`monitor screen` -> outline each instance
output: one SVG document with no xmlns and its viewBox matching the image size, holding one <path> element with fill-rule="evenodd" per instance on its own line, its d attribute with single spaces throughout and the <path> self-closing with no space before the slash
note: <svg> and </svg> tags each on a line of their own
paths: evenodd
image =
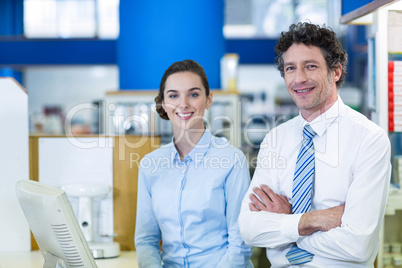
<svg viewBox="0 0 402 268">
<path fill-rule="evenodd" d="M 18 199 L 32 232 L 45 259 L 45 267 L 63 267 L 68 268 L 83 267 L 88 268 L 97 267 L 92 254 L 77 221 L 73 211 L 64 191 L 57 188 L 34 181 L 28 180 L 22 180 L 17 183 L 16 188 Z"/>
</svg>

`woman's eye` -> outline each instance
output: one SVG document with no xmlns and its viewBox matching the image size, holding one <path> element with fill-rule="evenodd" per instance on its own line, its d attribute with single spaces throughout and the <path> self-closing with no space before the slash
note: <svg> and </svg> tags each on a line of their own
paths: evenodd
<svg viewBox="0 0 402 268">
<path fill-rule="evenodd" d="M 198 93 L 192 93 L 191 92 L 190 97 L 198 97 Z"/>
<path fill-rule="evenodd" d="M 173 99 L 177 97 L 177 94 L 172 94 L 168 96 L 169 98 Z"/>
</svg>

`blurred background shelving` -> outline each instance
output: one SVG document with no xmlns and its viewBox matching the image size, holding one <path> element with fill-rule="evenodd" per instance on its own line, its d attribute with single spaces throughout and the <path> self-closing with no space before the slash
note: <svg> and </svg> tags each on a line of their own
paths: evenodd
<svg viewBox="0 0 402 268">
<path fill-rule="evenodd" d="M 359 111 L 388 131 L 389 127 L 388 70 L 388 61 L 402 60 L 402 49 L 397 49 L 401 34 L 389 34 L 390 12 L 397 17 L 401 10 L 400 1 L 382 0 L 220 0 L 162 2 L 157 0 L 143 1 L 121 0 L 5 0 L 0 2 L 0 76 L 13 76 L 28 92 L 29 132 L 34 135 L 62 135 L 66 134 L 83 135 L 143 135 L 154 134 L 160 136 L 162 144 L 170 141 L 172 132 L 169 122 L 160 119 L 155 112 L 154 97 L 164 70 L 174 61 L 190 55 L 204 66 L 214 92 L 214 103 L 206 117 L 206 122 L 214 134 L 227 138 L 231 144 L 242 149 L 250 162 L 250 174 L 254 172 L 254 161 L 262 139 L 270 129 L 298 114 L 298 110 L 290 99 L 282 79 L 274 64 L 274 48 L 279 34 L 294 22 L 309 20 L 314 23 L 325 24 L 334 30 L 349 55 L 348 72 L 345 83 L 339 93 L 346 104 Z M 400 208 L 399 170 L 393 169 L 392 186 L 381 238 L 381 244 L 402 242 L 400 223 L 402 219 Z M 235 91 L 228 91 L 220 81 L 221 67 L 219 61 L 225 54 L 236 54 L 238 58 Z M 183 25 L 182 21 L 189 12 L 182 12 L 179 23 L 168 19 L 163 14 L 177 12 L 182 8 L 197 9 L 196 18 Z M 397 131 L 389 131 L 392 148 L 392 162 L 402 154 L 402 133 Z M 255 248 L 254 267 L 268 267 L 264 250 Z M 376 267 L 383 267 L 384 248 L 381 246 Z M 207 9 L 210 18 L 206 24 L 202 15 Z M 392 27 L 400 28 L 398 18 Z M 9 126 L 3 126 L 5 130 L 12 131 Z M 391 42 L 396 49 L 387 47 Z"/>
</svg>

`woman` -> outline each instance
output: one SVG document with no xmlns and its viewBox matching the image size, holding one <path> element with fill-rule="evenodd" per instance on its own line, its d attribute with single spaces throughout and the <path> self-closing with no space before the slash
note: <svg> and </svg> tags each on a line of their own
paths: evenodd
<svg viewBox="0 0 402 268">
<path fill-rule="evenodd" d="M 172 142 L 154 151 L 143 158 L 140 164 L 138 190 L 137 215 L 135 241 L 139 267 L 252 267 L 250 260 L 252 249 L 244 244 L 239 233 L 237 219 L 239 214 L 241 201 L 248 187 L 250 180 L 246 159 L 241 151 L 231 146 L 225 140 L 213 136 L 204 126 L 204 112 L 211 106 L 212 100 L 207 78 L 203 69 L 198 63 L 192 60 L 184 60 L 173 64 L 166 70 L 160 84 L 159 94 L 155 99 L 157 106 L 157 111 L 162 118 L 172 122 L 174 136 Z"/>
</svg>

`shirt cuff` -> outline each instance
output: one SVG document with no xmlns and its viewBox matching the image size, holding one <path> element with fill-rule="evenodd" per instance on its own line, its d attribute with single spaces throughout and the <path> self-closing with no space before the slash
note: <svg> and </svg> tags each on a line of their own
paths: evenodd
<svg viewBox="0 0 402 268">
<path fill-rule="evenodd" d="M 280 231 L 282 236 L 288 239 L 292 242 L 294 242 L 298 240 L 300 236 L 298 231 L 298 227 L 300 219 L 303 214 L 301 213 L 297 213 L 299 214 L 292 214 L 286 215 L 285 219 L 282 222 Z"/>
</svg>

